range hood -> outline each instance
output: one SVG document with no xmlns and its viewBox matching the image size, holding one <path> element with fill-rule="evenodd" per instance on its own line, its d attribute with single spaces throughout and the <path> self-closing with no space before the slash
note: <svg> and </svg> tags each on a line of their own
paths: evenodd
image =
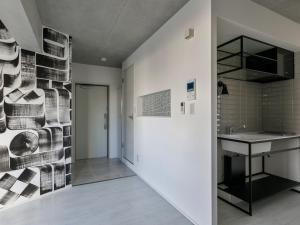
<svg viewBox="0 0 300 225">
<path fill-rule="evenodd" d="M 256 82 L 264 83 L 282 80 L 294 79 L 294 52 L 254 39 L 246 36 L 240 36 L 236 38 L 218 46 L 218 58 L 217 62 L 218 68 L 218 78 L 223 78 Z"/>
</svg>

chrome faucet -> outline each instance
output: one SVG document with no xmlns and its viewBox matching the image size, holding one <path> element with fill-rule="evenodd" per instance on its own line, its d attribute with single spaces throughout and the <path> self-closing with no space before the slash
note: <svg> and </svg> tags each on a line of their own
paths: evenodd
<svg viewBox="0 0 300 225">
<path fill-rule="evenodd" d="M 229 134 L 229 135 L 233 134 L 233 127 L 231 126 L 226 126 L 225 129 L 225 134 Z"/>
<path fill-rule="evenodd" d="M 235 132 L 240 131 L 238 130 L 246 129 L 246 125 L 244 124 L 241 126 L 236 128 L 232 126 L 229 126 L 225 127 L 225 133 L 231 135 Z"/>
</svg>

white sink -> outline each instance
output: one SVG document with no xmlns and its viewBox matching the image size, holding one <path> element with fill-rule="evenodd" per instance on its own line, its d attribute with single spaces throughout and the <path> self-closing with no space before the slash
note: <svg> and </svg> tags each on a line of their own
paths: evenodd
<svg viewBox="0 0 300 225">
<path fill-rule="evenodd" d="M 250 154 L 248 148 L 251 142 L 251 153 L 254 154 L 269 152 L 271 151 L 271 146 L 272 142 L 277 141 L 281 141 L 285 140 L 286 141 L 291 142 L 292 146 L 296 145 L 299 146 L 299 141 L 300 135 L 293 133 L 287 133 L 277 132 L 279 133 L 271 132 L 244 132 L 246 133 L 226 134 L 221 134 L 218 136 L 221 140 L 221 145 L 224 150 L 240 154 L 246 155 Z"/>
<path fill-rule="evenodd" d="M 221 140 L 221 144 L 223 149 L 224 150 L 240 154 L 244 155 L 248 155 L 249 153 L 249 144 L 245 143 L 237 142 L 235 141 Z M 271 151 L 271 141 L 269 142 L 265 142 L 261 143 L 251 144 L 251 153 L 253 154 L 257 154 Z"/>
<path fill-rule="evenodd" d="M 251 153 L 253 154 L 257 154 L 271 151 L 271 141 L 267 141 L 268 139 L 273 138 L 274 138 L 274 135 L 257 133 L 236 133 L 238 134 L 224 135 L 222 136 L 231 139 L 235 139 L 233 140 L 221 140 L 222 147 L 223 149 L 224 150 L 240 154 L 247 155 L 249 154 L 249 144 L 247 143 L 243 143 L 235 141 L 234 140 L 246 141 L 250 142 L 258 140 L 266 140 L 266 142 L 260 143 L 255 143 L 251 144 Z"/>
</svg>

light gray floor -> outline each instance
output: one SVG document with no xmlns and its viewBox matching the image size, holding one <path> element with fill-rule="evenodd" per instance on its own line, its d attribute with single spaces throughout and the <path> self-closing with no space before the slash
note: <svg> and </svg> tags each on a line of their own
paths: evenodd
<svg viewBox="0 0 300 225">
<path fill-rule="evenodd" d="M 0 224 L 3 225 L 193 225 L 189 221 L 148 186 L 136 176 L 132 177 L 85 185 L 77 186 L 70 189 L 59 192 L 10 209 L 0 212 Z"/>
<path fill-rule="evenodd" d="M 115 179 L 124 177 L 135 176 L 135 173 L 122 163 L 120 159 L 95 158 L 94 159 L 78 160 L 72 165 L 72 184 L 77 185 L 97 182 L 102 181 Z"/>
<path fill-rule="evenodd" d="M 254 213 L 252 217 L 251 217 L 227 204 L 220 200 L 218 202 L 219 225 L 300 225 L 300 194 L 290 191 L 286 191 L 263 200 L 258 202 L 254 204 Z"/>
</svg>

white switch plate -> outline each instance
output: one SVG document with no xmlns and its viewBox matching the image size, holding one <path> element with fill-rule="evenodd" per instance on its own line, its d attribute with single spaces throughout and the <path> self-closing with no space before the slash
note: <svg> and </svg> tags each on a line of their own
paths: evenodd
<svg viewBox="0 0 300 225">
<path fill-rule="evenodd" d="M 194 102 L 190 104 L 190 115 L 194 115 L 195 113 L 195 103 Z"/>
</svg>

